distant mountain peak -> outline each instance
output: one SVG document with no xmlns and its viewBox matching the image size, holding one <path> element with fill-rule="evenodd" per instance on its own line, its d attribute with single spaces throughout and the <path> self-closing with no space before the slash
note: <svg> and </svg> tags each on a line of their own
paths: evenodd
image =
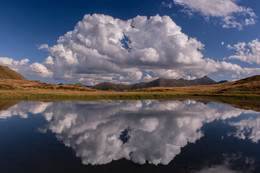
<svg viewBox="0 0 260 173">
<path fill-rule="evenodd" d="M 205 76 L 201 78 L 203 79 L 212 79 L 210 78 L 209 77 L 205 75 Z"/>
<path fill-rule="evenodd" d="M 178 79 L 171 79 L 159 78 L 150 82 L 144 82 L 138 83 L 131 85 L 116 84 L 105 82 L 97 85 L 93 87 L 94 89 L 103 90 L 118 90 L 116 91 L 130 90 L 146 88 L 157 87 L 179 87 L 188 86 L 205 85 L 209 85 L 216 84 L 216 82 L 210 78 L 206 76 L 204 76 L 204 77 L 192 80 L 187 80 L 182 78 Z"/>
</svg>

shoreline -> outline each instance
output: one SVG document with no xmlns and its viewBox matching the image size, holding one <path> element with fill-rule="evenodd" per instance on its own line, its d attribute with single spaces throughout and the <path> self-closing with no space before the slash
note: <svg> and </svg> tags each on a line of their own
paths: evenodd
<svg viewBox="0 0 260 173">
<path fill-rule="evenodd" d="M 145 92 L 127 91 L 123 92 L 109 91 L 93 91 L 89 92 L 83 91 L 70 91 L 68 92 L 64 91 L 60 92 L 50 91 L 40 91 L 34 93 L 33 91 L 26 91 L 6 90 L 0 90 L 0 99 L 5 100 L 25 100 L 50 99 L 65 100 L 63 99 L 73 100 L 77 99 L 82 100 L 102 100 L 110 99 L 114 100 L 127 99 L 125 100 L 132 99 L 166 99 L 176 98 L 199 97 L 210 97 L 215 98 L 224 97 L 239 98 L 260 99 L 260 95 L 254 94 L 239 94 L 241 93 L 235 94 L 225 94 L 205 93 L 207 94 L 199 93 L 181 93 L 162 91 L 150 91 Z"/>
<path fill-rule="evenodd" d="M 161 91 L 162 92 L 128 92 L 130 91 L 123 92 L 105 91 L 107 92 L 99 91 L 94 91 L 89 92 L 85 91 L 68 91 L 66 92 L 62 91 L 42 90 L 35 93 L 35 91 L 30 91 L 4 90 L 0 90 L 0 101 L 3 103 L 16 103 L 22 101 L 42 101 L 46 102 L 61 101 L 77 101 L 75 100 L 84 101 L 91 101 L 114 100 L 150 100 L 148 99 L 157 100 L 191 100 L 204 101 L 217 102 L 225 104 L 239 108 L 257 111 L 260 112 L 260 95 L 254 94 L 218 94 L 186 93 L 181 93 Z M 7 105 L 3 107 L 8 107 Z"/>
<path fill-rule="evenodd" d="M 204 98 L 208 97 L 213 98 L 228 98 L 251 99 L 255 99 L 260 100 L 260 95 L 256 94 L 248 94 L 234 93 L 226 94 L 206 93 L 204 94 L 200 92 L 188 93 L 182 92 L 160 91 L 147 91 L 143 92 L 133 91 L 125 91 L 121 92 L 111 91 L 68 91 L 64 90 L 60 91 L 50 90 L 40 90 L 36 91 L 32 90 L 31 91 L 25 90 L 0 90 L 0 100 L 40 100 L 44 99 L 71 100 L 103 100 L 110 99 L 114 100 L 127 99 L 125 100 L 132 99 L 158 99 L 191 98 L 200 98 L 198 97 Z"/>
</svg>

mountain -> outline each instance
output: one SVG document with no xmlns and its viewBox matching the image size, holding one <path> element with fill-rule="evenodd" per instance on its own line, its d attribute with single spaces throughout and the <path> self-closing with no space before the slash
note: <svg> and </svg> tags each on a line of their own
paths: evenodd
<svg viewBox="0 0 260 173">
<path fill-rule="evenodd" d="M 215 84 L 220 84 L 230 82 L 227 80 L 222 80 L 218 82 Z"/>
<path fill-rule="evenodd" d="M 9 68 L 5 66 L 0 65 L 0 79 L 8 79 L 23 80 L 28 80 L 21 75 L 13 70 L 12 70 Z"/>
<path fill-rule="evenodd" d="M 96 86 L 92 87 L 93 89 L 102 90 L 107 90 L 122 91 L 131 89 L 132 86 L 130 85 L 117 84 L 106 82 L 98 84 Z"/>
<path fill-rule="evenodd" d="M 146 88 L 157 87 L 177 87 L 190 86 L 205 85 L 209 85 L 216 84 L 216 82 L 210 78 L 206 76 L 202 77 L 204 78 L 201 78 L 193 80 L 177 79 L 168 79 L 160 78 L 150 82 L 143 82 L 130 85 L 116 84 L 106 82 L 98 84 L 92 88 L 99 90 L 112 90 L 119 91 L 130 90 Z"/>
<path fill-rule="evenodd" d="M 258 84 L 259 88 L 260 86 L 259 84 L 260 80 L 260 75 L 256 75 L 254 76 L 249 77 L 242 79 L 238 80 L 233 82 L 233 85 L 239 84 L 243 84 L 246 85 L 244 84 L 251 85 Z"/>
<path fill-rule="evenodd" d="M 222 88 L 220 92 L 225 93 L 239 93 L 244 94 L 249 93 L 260 94 L 260 75 L 254 75 L 256 76 L 249 77 L 235 81 L 222 84 Z"/>
</svg>

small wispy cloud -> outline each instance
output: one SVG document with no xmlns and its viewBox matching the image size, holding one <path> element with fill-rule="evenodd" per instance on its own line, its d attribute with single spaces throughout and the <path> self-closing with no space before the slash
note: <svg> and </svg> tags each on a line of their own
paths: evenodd
<svg viewBox="0 0 260 173">
<path fill-rule="evenodd" d="M 49 48 L 48 44 L 43 44 L 39 46 L 38 49 L 40 50 L 44 49 L 48 49 Z"/>
<path fill-rule="evenodd" d="M 173 7 L 173 3 L 171 2 L 167 2 L 163 1 L 161 4 L 162 7 L 171 8 Z"/>
<path fill-rule="evenodd" d="M 179 5 L 184 7 L 183 11 L 188 13 L 189 15 L 195 12 L 198 12 L 202 14 L 207 20 L 211 17 L 220 18 L 223 28 L 236 28 L 240 30 L 244 28 L 246 26 L 255 24 L 257 16 L 256 15 L 251 8 L 247 7 L 239 6 L 237 1 L 231 0 L 206 0 L 208 1 L 202 0 L 173 0 L 175 5 Z"/>
<path fill-rule="evenodd" d="M 255 64 L 253 63 L 260 64 L 260 43 L 258 40 L 258 38 L 247 43 L 243 42 L 239 42 L 236 44 L 232 46 L 231 45 L 227 45 L 228 50 L 229 49 L 233 49 L 236 50 L 236 54 L 228 57 L 230 59 L 237 59 L 241 61 L 246 62 L 250 64 Z"/>
</svg>

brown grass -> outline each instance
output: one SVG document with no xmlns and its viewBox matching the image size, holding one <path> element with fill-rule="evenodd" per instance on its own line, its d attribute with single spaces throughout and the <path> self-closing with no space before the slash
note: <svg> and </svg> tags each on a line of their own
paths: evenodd
<svg viewBox="0 0 260 173">
<path fill-rule="evenodd" d="M 138 90 L 136 91 L 145 92 L 167 92 L 187 94 L 198 95 L 220 95 L 218 96 L 225 95 L 247 95 L 260 96 L 260 75 L 259 75 L 244 79 L 237 81 L 220 84 L 212 85 L 190 86 L 192 87 L 159 87 L 143 89 Z"/>
<path fill-rule="evenodd" d="M 238 81 L 221 84 L 214 85 L 185 87 L 158 87 L 152 88 L 140 89 L 133 91 L 115 92 L 117 91 L 101 91 L 88 88 L 81 84 L 76 84 L 58 85 L 47 83 L 42 83 L 38 81 L 18 80 L 4 79 L 0 79 L 0 98 L 3 99 L 58 99 L 152 99 L 169 98 L 192 97 L 237 97 L 243 98 L 248 97 L 258 99 L 260 98 L 260 75 L 249 78 L 243 79 Z"/>
<path fill-rule="evenodd" d="M 183 100 L 187 99 L 204 100 L 215 101 L 231 105 L 239 108 L 255 110 L 256 111 L 260 111 L 260 77 L 258 76 L 247 79 L 221 84 L 205 86 L 179 87 L 162 87 L 142 89 L 131 91 L 118 92 L 114 91 L 101 91 L 88 88 L 81 84 L 58 85 L 47 83 L 42 83 L 38 81 L 12 80 L 8 79 L 0 79 L 0 110 L 7 109 L 21 100 L 42 100 L 46 101 L 63 100 L 85 100 L 108 99 L 174 99 Z"/>
<path fill-rule="evenodd" d="M 24 80 L 28 80 L 23 77 L 23 76 L 16 72 L 5 66 L 0 65 L 0 78 L 3 79 L 13 79 Z"/>
</svg>

